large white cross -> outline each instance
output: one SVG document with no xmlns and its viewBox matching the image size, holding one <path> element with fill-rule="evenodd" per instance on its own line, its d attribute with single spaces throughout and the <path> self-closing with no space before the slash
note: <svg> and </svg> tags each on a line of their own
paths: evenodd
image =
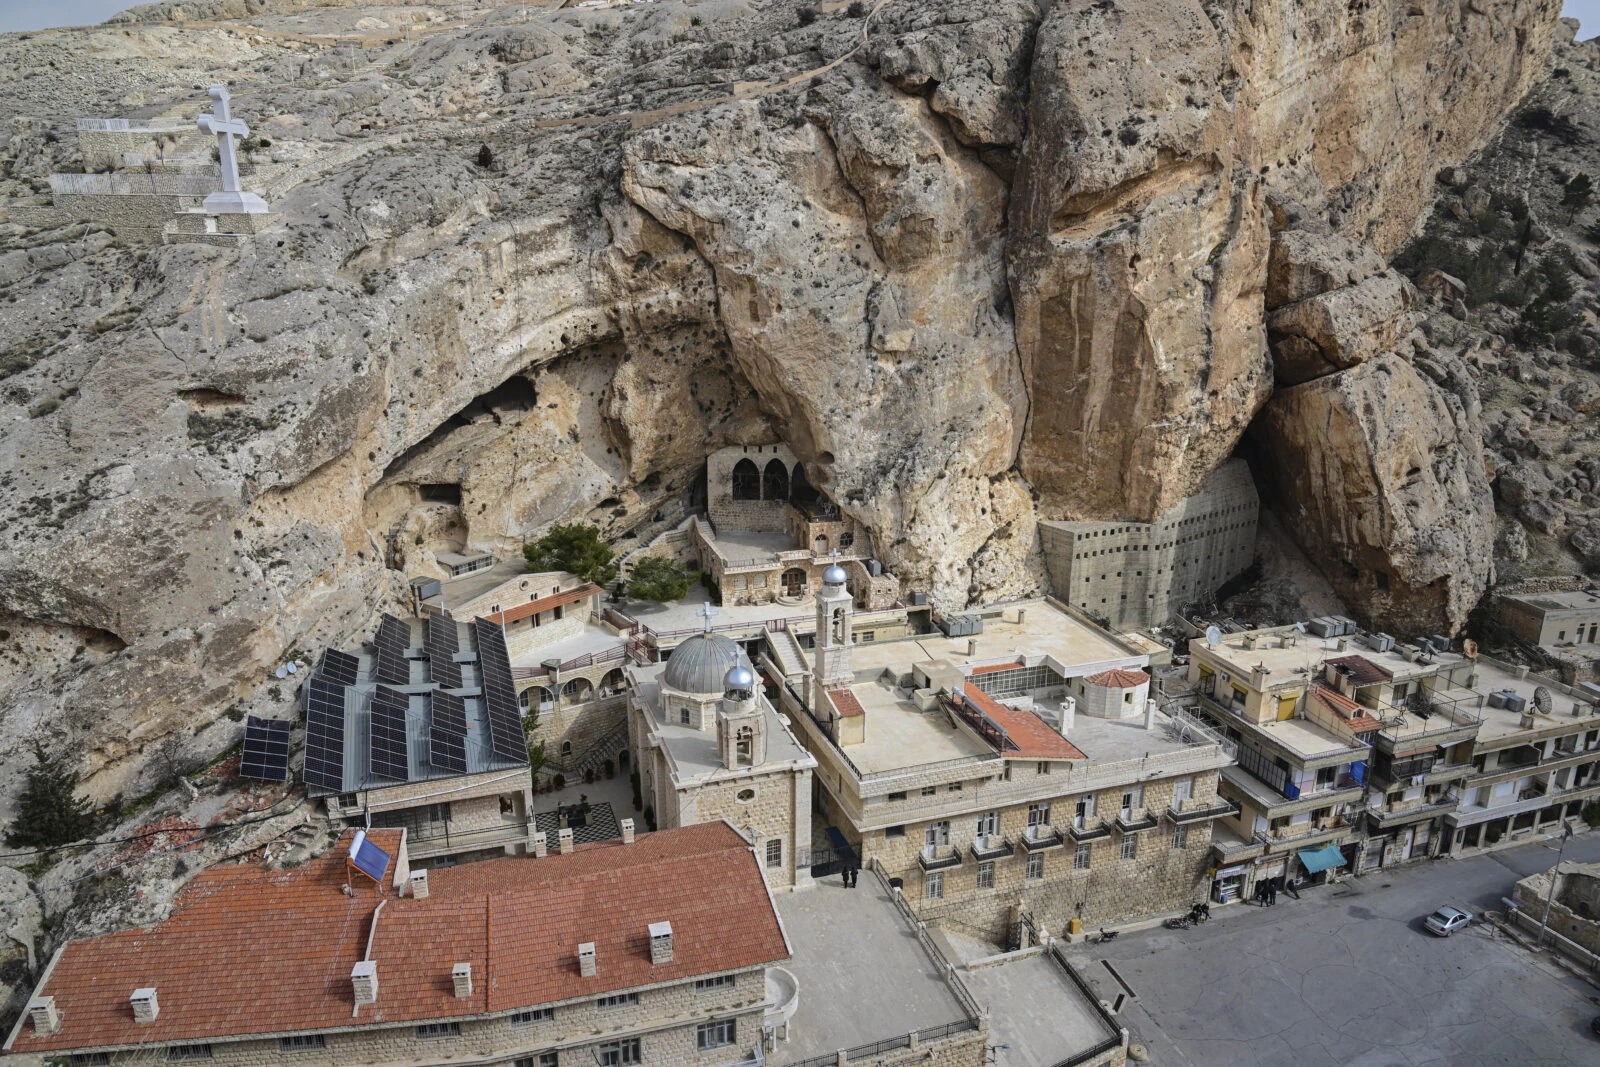
<svg viewBox="0 0 1600 1067">
<path fill-rule="evenodd" d="M 269 209 L 267 204 L 258 194 L 241 191 L 234 138 L 247 136 L 249 131 L 244 121 L 231 117 L 229 106 L 230 95 L 225 85 L 219 83 L 210 86 L 208 94 L 213 103 L 213 114 L 200 114 L 197 121 L 201 131 L 217 136 L 223 191 L 208 195 L 204 203 L 205 210 L 214 213 L 267 213 Z"/>
<path fill-rule="evenodd" d="M 705 602 L 702 612 L 695 613 L 699 616 L 704 618 L 704 633 L 712 633 L 712 618 L 719 613 L 712 606 L 710 602 Z"/>
</svg>

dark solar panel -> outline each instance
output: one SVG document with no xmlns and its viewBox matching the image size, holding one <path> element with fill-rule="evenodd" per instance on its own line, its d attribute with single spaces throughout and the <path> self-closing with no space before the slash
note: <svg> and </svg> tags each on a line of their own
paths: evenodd
<svg viewBox="0 0 1600 1067">
<path fill-rule="evenodd" d="M 430 663 L 430 677 L 433 682 L 445 688 L 461 688 L 462 678 L 460 664 L 454 661 L 453 657 L 459 650 L 459 637 L 457 624 L 455 620 L 438 615 L 430 614 L 425 619 L 426 645 Z"/>
<path fill-rule="evenodd" d="M 429 765 L 436 770 L 463 774 L 467 772 L 466 739 L 464 735 L 443 729 L 436 722 L 430 729 Z"/>
<path fill-rule="evenodd" d="M 381 883 L 388 869 L 390 858 L 388 853 L 363 836 L 358 847 L 353 850 L 350 860 L 356 867 L 375 881 Z"/>
<path fill-rule="evenodd" d="M 407 623 L 386 613 L 382 616 L 375 640 L 377 648 L 377 678 L 379 682 L 395 685 L 409 685 L 411 673 L 409 660 L 404 656 L 411 644 L 411 630 Z"/>
<path fill-rule="evenodd" d="M 432 714 L 432 727 L 460 735 L 465 735 L 468 728 L 464 701 L 462 697 L 448 693 L 436 691 L 431 694 Z"/>
<path fill-rule="evenodd" d="M 409 777 L 407 730 L 406 722 L 409 700 L 407 695 L 380 684 L 374 694 L 371 706 L 370 772 L 373 776 L 405 782 Z"/>
<path fill-rule="evenodd" d="M 355 656 L 333 648 L 327 648 L 324 654 L 319 673 L 338 684 L 348 686 L 356 683 L 359 671 L 359 659 Z"/>
<path fill-rule="evenodd" d="M 527 749 L 507 647 L 502 628 L 486 619 L 479 618 L 474 621 L 483 686 L 483 693 L 489 716 L 491 748 L 497 757 L 518 762 L 527 762 Z"/>
<path fill-rule="evenodd" d="M 308 786 L 339 792 L 343 790 L 345 714 L 345 685 L 318 673 L 305 687 L 306 729 L 304 779 Z"/>
<path fill-rule="evenodd" d="M 240 768 L 241 776 L 271 781 L 286 781 L 289 776 L 288 766 L 291 724 L 287 721 L 262 719 L 252 715 L 248 717 Z"/>
</svg>

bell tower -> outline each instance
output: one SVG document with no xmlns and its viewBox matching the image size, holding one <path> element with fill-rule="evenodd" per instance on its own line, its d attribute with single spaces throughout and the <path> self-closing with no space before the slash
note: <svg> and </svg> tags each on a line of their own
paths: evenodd
<svg viewBox="0 0 1600 1067">
<path fill-rule="evenodd" d="M 818 684 L 825 689 L 847 686 L 854 681 L 850 660 L 853 601 L 846 587 L 847 574 L 836 560 L 823 573 L 821 590 L 816 596 L 815 671 Z"/>
<path fill-rule="evenodd" d="M 724 766 L 730 769 L 758 766 L 765 762 L 765 717 L 757 697 L 755 676 L 750 669 L 736 664 L 726 674 L 718 721 L 718 746 Z"/>
</svg>

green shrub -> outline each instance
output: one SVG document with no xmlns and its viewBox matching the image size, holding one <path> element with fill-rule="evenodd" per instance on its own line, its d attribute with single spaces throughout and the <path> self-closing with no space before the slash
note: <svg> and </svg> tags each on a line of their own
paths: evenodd
<svg viewBox="0 0 1600 1067">
<path fill-rule="evenodd" d="M 555 525 L 535 543 L 524 546 L 524 555 L 532 571 L 564 571 L 601 586 L 609 585 L 615 578 L 617 570 L 612 549 L 601 539 L 597 528 L 579 523 Z"/>
<path fill-rule="evenodd" d="M 89 803 L 76 795 L 76 779 L 65 762 L 46 753 L 41 742 L 34 741 L 35 764 L 27 773 L 27 781 L 17 803 L 15 819 L 5 839 L 10 847 L 46 849 L 80 840 L 92 833 L 93 821 Z"/>
<path fill-rule="evenodd" d="M 633 598 L 658 602 L 678 600 L 686 595 L 690 586 L 689 573 L 672 560 L 652 557 L 647 557 L 634 564 L 628 580 L 628 594 Z"/>
</svg>

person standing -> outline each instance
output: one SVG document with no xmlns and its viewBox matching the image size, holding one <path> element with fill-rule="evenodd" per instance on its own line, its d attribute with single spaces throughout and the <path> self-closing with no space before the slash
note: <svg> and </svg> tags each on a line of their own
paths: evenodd
<svg viewBox="0 0 1600 1067">
<path fill-rule="evenodd" d="M 1267 888 L 1267 906 L 1275 906 L 1276 902 L 1278 883 L 1278 878 L 1268 879 Z"/>
</svg>

